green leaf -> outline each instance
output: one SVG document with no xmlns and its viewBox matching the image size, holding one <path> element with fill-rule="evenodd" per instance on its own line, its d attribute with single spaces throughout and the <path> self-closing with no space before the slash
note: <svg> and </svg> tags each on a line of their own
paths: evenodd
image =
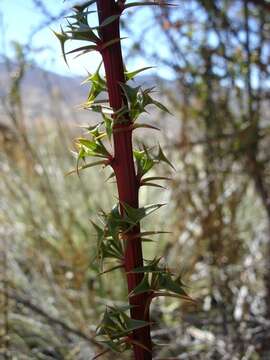
<svg viewBox="0 0 270 360">
<path fill-rule="evenodd" d="M 163 186 L 155 183 L 147 182 L 148 183 L 141 182 L 140 186 L 142 187 L 143 186 L 155 187 L 156 188 L 165 189 L 166 191 L 166 187 Z"/>
<path fill-rule="evenodd" d="M 142 320 L 139 320 L 133 319 L 129 317 L 125 314 L 123 314 L 123 315 L 125 322 L 126 330 L 126 334 L 130 333 L 135 330 L 148 326 L 149 326 L 150 323 Z"/>
<path fill-rule="evenodd" d="M 119 232 L 123 230 L 125 230 L 126 224 L 126 222 L 121 215 L 119 209 L 119 204 L 116 204 L 108 215 L 106 215 L 106 223 L 108 228 L 108 232 L 109 232 L 111 236 L 118 239 Z"/>
<path fill-rule="evenodd" d="M 160 7 L 169 6 L 176 6 L 176 5 L 171 3 L 157 2 L 149 1 L 145 1 L 143 2 L 135 2 L 129 3 L 125 5 L 124 9 L 126 9 L 137 6 L 162 6 Z"/>
<path fill-rule="evenodd" d="M 132 297 L 143 293 L 148 292 L 152 290 L 149 283 L 148 276 L 149 275 L 145 274 L 142 280 L 137 287 L 130 292 L 129 297 Z"/>
<path fill-rule="evenodd" d="M 168 114 L 172 115 L 170 111 L 161 103 L 159 101 L 155 100 L 149 95 L 152 91 L 152 89 L 150 88 L 145 90 L 144 89 L 143 98 L 144 102 L 144 106 L 150 105 L 154 105 L 163 111 L 168 113 Z"/>
<path fill-rule="evenodd" d="M 88 13 L 87 11 L 85 12 L 78 12 L 73 16 L 72 17 L 73 22 L 70 22 L 67 17 L 67 24 L 68 22 L 66 33 L 70 35 L 70 37 L 74 40 L 86 41 L 91 42 L 98 43 L 100 39 L 98 37 L 94 32 L 94 27 L 93 29 L 89 26 L 88 21 Z"/>
<path fill-rule="evenodd" d="M 136 102 L 138 93 L 140 89 L 140 86 L 134 88 L 126 84 L 120 83 L 120 85 L 123 90 L 126 97 L 128 101 L 128 102 L 132 104 Z"/>
<path fill-rule="evenodd" d="M 101 228 L 95 223 L 91 220 L 90 220 L 95 230 L 96 230 L 98 240 L 99 244 L 104 237 L 104 230 Z"/>
<path fill-rule="evenodd" d="M 86 104 L 88 107 L 92 105 L 96 99 L 99 94 L 105 91 L 107 91 L 106 82 L 100 75 L 100 69 L 102 65 L 102 61 L 94 74 L 89 74 L 88 78 L 81 84 L 84 84 L 90 82 L 92 85 L 89 93 L 88 96 Z"/>
<path fill-rule="evenodd" d="M 102 28 L 107 26 L 112 23 L 118 19 L 119 19 L 120 15 L 118 14 L 114 15 L 113 15 L 105 19 L 97 28 Z"/>
<path fill-rule="evenodd" d="M 100 260 L 100 264 L 102 268 L 103 267 L 103 263 L 105 259 L 110 258 L 117 259 L 115 260 L 120 260 L 122 265 L 123 253 L 123 248 L 121 243 L 117 237 L 111 237 L 108 233 L 107 223 L 104 231 L 103 229 L 102 229 L 92 222 L 93 226 L 94 226 L 97 233 L 97 253 L 96 258 Z M 102 216 L 106 218 L 106 213 Z"/>
<path fill-rule="evenodd" d="M 115 270 L 120 269 L 124 267 L 122 264 L 119 264 L 115 266 L 100 273 L 98 274 L 101 275 L 106 274 Z"/>
<path fill-rule="evenodd" d="M 161 258 L 155 258 L 155 259 L 148 261 L 146 261 L 146 265 L 142 267 L 135 268 L 130 272 L 133 273 L 164 273 L 164 271 L 166 271 L 165 267 L 158 267 L 158 263 L 160 262 Z"/>
<path fill-rule="evenodd" d="M 73 8 L 76 12 L 81 12 L 83 11 L 91 5 L 97 2 L 95 1 L 97 0 L 91 0 L 87 1 L 80 5 L 74 5 Z"/>
<path fill-rule="evenodd" d="M 114 351 L 121 351 L 128 347 L 130 342 L 126 342 L 128 337 L 133 331 L 138 329 L 149 325 L 149 323 L 141 320 L 132 319 L 127 315 L 125 313 L 126 310 L 121 310 L 123 309 L 112 307 L 108 307 L 103 315 L 103 319 L 98 327 L 96 332 L 98 336 L 103 336 L 104 338 L 103 342 L 105 343 L 108 341 L 113 342 L 110 345 Z M 123 344 L 125 345 L 123 349 Z M 127 307 L 130 308 L 130 306 Z"/>
<path fill-rule="evenodd" d="M 172 164 L 167 158 L 164 154 L 160 145 L 159 146 L 159 151 L 157 156 L 156 159 L 157 160 L 160 162 L 164 162 L 166 163 L 175 170 L 176 170 L 174 166 Z"/>
<path fill-rule="evenodd" d="M 137 70 L 129 72 L 127 71 L 125 71 L 125 75 L 126 81 L 128 81 L 134 79 L 138 74 L 142 72 L 153 68 L 154 67 L 143 67 L 145 68 L 141 68 Z"/>
<path fill-rule="evenodd" d="M 78 52 L 82 52 L 82 54 L 77 55 L 77 56 L 93 51 L 97 51 L 97 46 L 95 45 L 86 45 L 88 46 L 83 46 L 70 51 L 66 53 L 66 55 L 71 54 Z"/>
<path fill-rule="evenodd" d="M 140 151 L 141 150 L 134 150 L 133 152 L 136 162 L 137 170 L 137 174 L 140 179 L 143 176 L 153 168 L 154 164 L 154 159 L 152 158 L 151 157 L 147 149 L 145 147 L 144 150 Z"/>
<path fill-rule="evenodd" d="M 170 181 L 173 179 L 166 177 L 155 176 L 153 177 L 148 177 L 143 179 L 142 181 L 145 183 L 149 181 L 158 180 L 163 180 Z"/>
<path fill-rule="evenodd" d="M 171 115 L 173 114 L 168 110 L 168 108 L 166 106 L 159 102 L 153 99 L 152 98 L 152 103 L 155 105 L 164 112 L 166 112 Z"/>
<path fill-rule="evenodd" d="M 63 30 L 61 26 L 60 25 L 61 31 L 60 33 L 53 30 L 52 30 L 53 32 L 60 42 L 61 48 L 62 53 L 64 60 L 68 66 L 65 50 L 65 42 L 71 38 L 68 36 L 67 35 Z"/>
<path fill-rule="evenodd" d="M 113 120 L 109 117 L 104 114 L 102 114 L 104 122 L 107 135 L 109 139 L 110 141 L 111 139 L 111 138 L 113 130 Z"/>
<path fill-rule="evenodd" d="M 159 279 L 159 287 L 160 289 L 164 289 L 177 294 L 180 295 L 188 296 L 186 292 L 185 292 L 183 288 L 183 284 L 180 280 L 179 278 L 175 280 L 172 279 L 171 274 L 167 273 L 162 273 L 164 274 L 160 274 Z"/>
<path fill-rule="evenodd" d="M 107 150 L 103 144 L 100 140 L 100 133 L 96 134 L 99 139 L 91 140 L 90 140 L 83 138 L 81 138 L 77 139 L 79 147 L 84 149 L 84 156 L 92 156 L 96 157 L 109 158 L 110 156 L 109 152 Z M 94 136 L 95 138 L 95 133 Z"/>
<path fill-rule="evenodd" d="M 107 162 L 104 160 L 100 160 L 102 161 L 98 161 L 91 163 L 89 163 L 71 170 L 65 175 L 68 176 L 72 174 L 77 172 L 78 174 L 78 172 L 87 168 L 93 167 L 99 165 L 107 165 Z"/>
<path fill-rule="evenodd" d="M 122 204 L 125 210 L 125 213 L 124 220 L 130 224 L 135 225 L 141 221 L 144 218 L 160 208 L 166 204 L 153 204 L 138 208 L 134 208 L 130 206 L 127 204 Z"/>
<path fill-rule="evenodd" d="M 126 37 L 121 37 L 123 38 L 116 38 L 111 40 L 107 42 L 102 44 L 101 47 L 102 50 L 112 45 L 121 41 L 122 40 L 126 39 Z"/>
</svg>

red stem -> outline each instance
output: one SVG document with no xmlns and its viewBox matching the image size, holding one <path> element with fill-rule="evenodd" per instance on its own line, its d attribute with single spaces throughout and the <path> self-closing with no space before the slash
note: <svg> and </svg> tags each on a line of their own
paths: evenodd
<svg viewBox="0 0 270 360">
<path fill-rule="evenodd" d="M 125 203 L 137 209 L 139 203 L 138 198 L 139 186 L 136 175 L 133 157 L 131 120 L 127 115 L 123 124 L 114 124 L 115 131 L 113 135 L 114 147 L 114 158 L 112 164 L 116 176 L 118 192 L 120 203 Z M 118 110 L 127 102 L 121 90 L 120 83 L 124 83 L 125 79 L 123 61 L 120 40 L 110 46 L 105 48 L 102 53 L 107 83 L 110 105 L 114 111 Z M 128 232 L 125 242 L 125 258 L 124 265 L 127 273 L 137 267 L 143 266 L 142 246 L 140 238 L 135 236 L 140 232 L 140 225 Z M 152 360 L 152 348 L 150 330 L 150 325 L 132 332 L 134 341 L 141 344 L 149 350 L 149 352 L 138 345 L 133 345 L 135 360 Z M 131 317 L 134 319 L 149 321 L 149 312 L 146 308 L 148 301 L 148 294 L 140 294 L 129 299 L 130 305 L 134 306 L 131 310 Z M 100 25 L 107 18 L 113 15 L 121 14 L 121 10 L 114 0 L 97 0 L 97 5 Z M 100 34 L 103 44 L 114 39 L 120 39 L 119 18 L 117 20 L 100 30 Z M 128 289 L 130 293 L 142 280 L 144 274 L 131 274 L 127 274 Z"/>
</svg>

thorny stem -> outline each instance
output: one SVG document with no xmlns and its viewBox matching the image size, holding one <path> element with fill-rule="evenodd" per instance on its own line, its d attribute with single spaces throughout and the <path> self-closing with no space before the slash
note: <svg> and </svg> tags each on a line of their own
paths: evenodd
<svg viewBox="0 0 270 360">
<path fill-rule="evenodd" d="M 132 136 L 131 120 L 127 115 L 124 122 L 114 124 L 113 143 L 114 141 L 114 157 L 112 164 L 116 177 L 120 205 L 125 203 L 137 209 L 139 202 L 138 198 L 139 186 L 136 175 L 133 157 Z M 120 84 L 125 82 L 124 68 L 120 41 L 102 50 L 102 54 L 107 82 L 110 106 L 116 111 L 120 109 L 126 102 L 125 97 L 121 90 Z M 127 239 L 125 242 L 125 255 L 124 264 L 127 275 L 128 289 L 130 293 L 143 279 L 143 273 L 129 273 L 136 267 L 143 267 L 142 245 L 141 241 L 136 235 L 140 233 L 140 227 L 136 226 L 127 234 Z M 152 359 L 152 348 L 150 330 L 150 325 L 133 331 L 133 342 L 134 355 L 136 360 L 148 360 Z M 148 294 L 144 293 L 130 298 L 131 312 L 131 316 L 133 319 L 149 321 L 149 311 L 147 310 Z M 97 0 L 97 5 L 100 23 L 112 15 L 121 14 L 121 7 L 113 0 Z M 101 28 L 100 33 L 101 38 L 104 44 L 114 39 L 120 39 L 119 19 L 105 27 Z M 124 212 L 122 207 L 121 212 Z"/>
</svg>

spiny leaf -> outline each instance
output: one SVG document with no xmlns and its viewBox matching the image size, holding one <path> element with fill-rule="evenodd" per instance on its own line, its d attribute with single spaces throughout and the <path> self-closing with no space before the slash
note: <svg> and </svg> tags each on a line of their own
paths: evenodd
<svg viewBox="0 0 270 360">
<path fill-rule="evenodd" d="M 75 14 L 64 17 L 67 19 L 78 19 L 78 16 L 81 16 L 79 17 L 84 18 L 89 15 L 94 13 L 98 13 L 97 12 L 96 10 L 88 10 L 84 11 L 79 11 L 81 12 L 75 11 Z M 73 10 L 75 10 L 74 7 Z"/>
<path fill-rule="evenodd" d="M 177 294 L 180 295 L 188 296 L 186 292 L 183 289 L 183 285 L 179 278 L 175 280 L 172 279 L 171 274 L 167 273 L 162 273 L 164 274 L 160 274 L 159 279 L 159 283 L 160 289 L 164 289 Z"/>
<path fill-rule="evenodd" d="M 154 160 L 150 155 L 147 149 L 145 147 L 144 150 L 140 151 L 141 150 L 134 150 L 133 152 L 136 162 L 137 170 L 137 174 L 140 178 L 150 171 L 154 165 Z"/>
<path fill-rule="evenodd" d="M 149 95 L 152 91 L 151 87 L 150 89 L 146 89 L 143 94 L 144 96 L 144 106 L 150 105 L 154 105 L 163 111 L 168 113 L 168 114 L 172 115 L 170 111 L 166 108 L 167 107 L 158 101 L 154 99 Z"/>
<path fill-rule="evenodd" d="M 95 45 L 86 45 L 88 46 L 83 46 L 70 51 L 66 53 L 66 55 L 78 52 L 82 52 L 84 54 L 88 52 L 95 51 L 97 51 L 97 46 Z"/>
<path fill-rule="evenodd" d="M 142 72 L 153 68 L 154 67 L 143 67 L 145 68 L 141 68 L 137 70 L 129 72 L 127 71 L 125 71 L 126 82 L 127 81 L 134 79 L 138 74 Z"/>
<path fill-rule="evenodd" d="M 131 224 L 135 225 L 138 223 L 144 218 L 160 208 L 166 204 L 153 204 L 138 208 L 134 208 L 127 204 L 124 203 L 122 204 L 125 210 L 125 215 L 124 217 L 125 221 Z"/>
<path fill-rule="evenodd" d="M 142 280 L 137 287 L 130 292 L 129 297 L 134 297 L 132 296 L 138 295 L 143 293 L 148 292 L 152 290 L 149 283 L 148 279 L 148 275 L 144 275 L 144 276 Z M 135 273 L 135 268 L 134 271 Z"/>
<path fill-rule="evenodd" d="M 99 165 L 107 165 L 107 162 L 104 160 L 100 160 L 102 161 L 98 161 L 91 163 L 86 164 L 75 169 L 70 170 L 66 175 L 67 176 L 77 172 L 78 174 L 78 172 L 87 168 L 93 167 Z"/>
<path fill-rule="evenodd" d="M 97 2 L 95 1 L 97 0 L 91 0 L 87 1 L 82 4 L 78 5 L 74 5 L 73 8 L 75 11 L 80 12 L 81 12 L 87 8 L 91 5 Z"/>
<path fill-rule="evenodd" d="M 84 152 L 85 152 L 84 156 L 90 156 L 107 158 L 111 155 L 109 153 L 103 144 L 100 140 L 100 139 L 91 140 L 83 138 L 78 138 L 80 139 L 77 139 L 79 148 L 80 147 L 83 147 Z M 97 137 L 101 136 L 99 132 Z"/>
<path fill-rule="evenodd" d="M 171 3 L 157 2 L 149 1 L 145 1 L 143 2 L 135 2 L 129 3 L 125 5 L 124 9 L 126 9 L 137 6 L 162 6 L 160 7 L 169 6 L 176 6 L 176 5 Z"/>
<path fill-rule="evenodd" d="M 159 267 L 158 264 L 160 262 L 161 258 L 155 258 L 155 259 L 148 261 L 146 261 L 146 265 L 142 267 L 135 268 L 130 272 L 133 273 L 158 273 L 166 271 L 165 267 Z"/>
<path fill-rule="evenodd" d="M 109 41 L 101 45 L 100 48 L 102 50 L 114 44 L 123 40 L 127 39 L 126 37 L 122 37 L 120 38 L 116 38 Z"/>
<path fill-rule="evenodd" d="M 172 114 L 165 105 L 164 106 L 161 102 L 155 101 L 157 100 L 152 99 L 152 103 L 157 106 L 157 107 L 163 111 L 168 113 L 168 114 L 172 115 Z"/>
<path fill-rule="evenodd" d="M 100 75 L 100 69 L 102 65 L 102 62 L 101 62 L 98 67 L 95 73 L 91 74 L 89 74 L 88 78 L 81 84 L 84 84 L 90 82 L 92 85 L 90 91 L 88 95 L 88 98 L 86 103 L 88 107 L 93 104 L 99 94 L 107 90 L 105 81 Z"/>
<path fill-rule="evenodd" d="M 120 83 L 120 85 L 124 92 L 126 96 L 126 97 L 131 104 L 136 102 L 137 98 L 137 95 L 140 89 L 140 86 L 134 88 L 126 84 Z"/>
<path fill-rule="evenodd" d="M 135 330 L 141 328 L 148 326 L 151 323 L 141 320 L 139 320 L 133 319 L 129 317 L 125 314 L 121 315 L 124 317 L 126 329 L 126 334 L 130 333 Z"/>
<path fill-rule="evenodd" d="M 166 189 L 167 188 L 163 186 L 155 183 L 147 182 L 148 183 L 141 182 L 140 186 L 145 186 L 154 187 L 162 189 Z"/>
<path fill-rule="evenodd" d="M 67 35 L 63 30 L 61 26 L 60 27 L 61 29 L 61 33 L 59 33 L 53 30 L 53 32 L 60 42 L 61 48 L 62 53 L 64 60 L 68 66 L 65 50 L 65 42 L 71 38 L 68 36 Z"/>
<path fill-rule="evenodd" d="M 102 275 L 113 271 L 119 269 L 123 268 L 123 265 L 121 264 L 119 265 L 117 265 L 100 273 L 98 274 L 101 275 Z"/>
<path fill-rule="evenodd" d="M 166 163 L 175 170 L 176 170 L 174 166 L 172 164 L 167 158 L 163 152 L 161 147 L 159 144 L 159 150 L 158 154 L 156 158 L 159 161 L 164 162 Z"/>
<path fill-rule="evenodd" d="M 107 26 L 112 23 L 118 19 L 119 19 L 120 15 L 118 14 L 114 15 L 113 15 L 105 19 L 97 28 L 102 28 Z"/>
<path fill-rule="evenodd" d="M 113 130 L 113 120 L 109 117 L 104 114 L 102 114 L 104 122 L 107 135 L 109 139 L 110 141 L 111 139 L 111 138 Z"/>
<path fill-rule="evenodd" d="M 103 239 L 104 235 L 104 230 L 101 228 L 95 223 L 91 220 L 90 220 L 93 226 L 96 231 L 98 240 L 99 240 Z"/>
<path fill-rule="evenodd" d="M 151 177 L 143 178 L 142 182 L 143 181 L 145 183 L 149 181 L 158 180 L 162 180 L 171 181 L 172 179 L 167 177 L 153 176 L 155 177 Z"/>
</svg>

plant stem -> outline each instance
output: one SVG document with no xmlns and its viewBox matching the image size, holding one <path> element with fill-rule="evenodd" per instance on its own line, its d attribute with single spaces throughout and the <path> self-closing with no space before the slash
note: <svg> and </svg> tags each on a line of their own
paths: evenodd
<svg viewBox="0 0 270 360">
<path fill-rule="evenodd" d="M 138 198 L 139 186 L 136 175 L 133 157 L 132 138 L 132 130 L 128 129 L 132 121 L 129 117 L 125 115 L 124 122 L 114 124 L 114 130 L 117 129 L 113 134 L 114 150 L 114 158 L 112 164 L 116 177 L 120 205 L 126 203 L 134 208 L 138 208 Z M 103 44 L 115 39 L 119 39 L 119 41 L 102 50 L 102 55 L 105 69 L 110 105 L 114 111 L 118 110 L 127 102 L 121 90 L 120 84 L 125 82 L 124 68 L 121 48 L 120 37 L 119 18 L 107 26 L 101 28 L 100 33 Z M 124 266 L 127 273 L 128 291 L 131 292 L 142 280 L 144 274 L 128 274 L 133 268 L 143 266 L 142 246 L 140 238 L 134 238 L 134 234 L 140 233 L 140 226 L 136 226 L 127 235 L 127 239 L 125 245 L 125 255 Z M 150 330 L 150 325 L 134 331 L 132 339 L 143 346 L 133 344 L 135 360 L 148 360 L 152 359 L 152 348 Z M 149 321 L 149 312 L 146 308 L 148 293 L 130 297 L 131 312 L 131 316 L 133 319 Z M 106 19 L 113 15 L 119 14 L 120 18 L 121 11 L 117 4 L 114 0 L 97 0 L 97 5 L 100 25 Z M 120 211 L 123 212 L 122 206 Z M 144 348 L 150 349 L 148 351 Z"/>
</svg>

